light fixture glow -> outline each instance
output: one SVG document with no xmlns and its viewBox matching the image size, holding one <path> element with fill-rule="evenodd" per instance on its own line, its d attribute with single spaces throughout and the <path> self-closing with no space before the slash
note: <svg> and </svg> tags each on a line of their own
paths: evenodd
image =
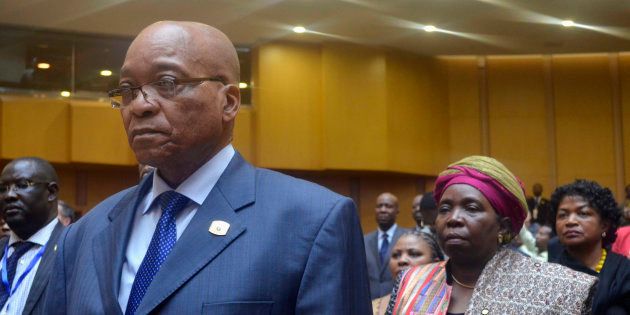
<svg viewBox="0 0 630 315">
<path fill-rule="evenodd" d="M 302 33 L 306 32 L 306 29 L 304 27 L 300 26 L 297 26 L 293 28 L 293 32 L 298 33 Z"/>
<path fill-rule="evenodd" d="M 436 31 L 436 27 L 432 25 L 428 25 L 423 27 L 424 31 L 428 32 L 432 32 Z"/>
<path fill-rule="evenodd" d="M 100 73 L 101 76 L 103 76 L 107 77 L 112 75 L 112 71 L 108 70 L 101 70 Z"/>
<path fill-rule="evenodd" d="M 44 63 L 42 62 L 37 64 L 37 68 L 42 69 L 48 69 L 50 68 L 50 64 L 48 63 Z"/>
<path fill-rule="evenodd" d="M 244 82 L 240 82 L 239 84 L 239 88 L 244 89 L 248 87 L 248 84 Z"/>
<path fill-rule="evenodd" d="M 71 93 L 68 91 L 61 91 L 60 94 L 63 97 L 70 97 Z"/>
<path fill-rule="evenodd" d="M 560 23 L 565 27 L 571 27 L 575 25 L 575 23 L 571 20 L 565 20 Z"/>
</svg>

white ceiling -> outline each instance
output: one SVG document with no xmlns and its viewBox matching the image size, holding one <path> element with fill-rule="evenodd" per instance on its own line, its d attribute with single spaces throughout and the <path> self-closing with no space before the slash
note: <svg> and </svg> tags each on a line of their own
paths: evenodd
<svg viewBox="0 0 630 315">
<path fill-rule="evenodd" d="M 335 40 L 395 48 L 427 55 L 566 53 L 630 51 L 630 0 L 532 0 L 512 1 L 490 0 L 247 0 L 7 0 L 0 0 L 0 23 L 67 31 L 132 36 L 148 24 L 162 19 L 199 21 L 213 25 L 224 31 L 236 44 L 252 46 L 272 40 L 282 40 L 318 42 Z M 452 33 L 439 32 L 427 33 L 420 28 L 428 23 Z M 582 27 L 563 28 L 558 22 L 565 19 L 572 19 Z M 297 24 L 315 32 L 295 34 L 290 29 Z"/>
</svg>

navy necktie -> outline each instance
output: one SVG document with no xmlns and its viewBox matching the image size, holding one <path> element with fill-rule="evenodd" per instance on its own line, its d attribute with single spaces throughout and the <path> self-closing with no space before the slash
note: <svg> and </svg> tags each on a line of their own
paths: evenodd
<svg viewBox="0 0 630 315">
<path fill-rule="evenodd" d="M 381 261 L 381 265 L 383 265 L 386 261 L 388 257 L 387 256 L 388 249 L 389 245 L 388 235 L 386 233 L 382 235 L 382 241 L 381 248 L 379 252 L 380 257 Z"/>
<path fill-rule="evenodd" d="M 175 218 L 178 212 L 188 204 L 189 198 L 174 191 L 168 191 L 163 193 L 158 197 L 159 203 L 163 211 L 158 223 L 147 251 L 133 282 L 125 314 L 130 315 L 134 315 L 154 277 L 158 271 L 175 244 L 177 239 Z"/>
<path fill-rule="evenodd" d="M 13 281 L 15 277 L 16 270 L 19 259 L 29 250 L 35 245 L 35 243 L 29 242 L 17 242 L 12 245 L 14 249 L 13 253 L 7 259 L 7 272 L 9 287 L 8 291 L 4 284 L 0 293 L 0 307 L 3 307 L 9 297 L 9 293 L 8 292 L 12 287 Z"/>
</svg>

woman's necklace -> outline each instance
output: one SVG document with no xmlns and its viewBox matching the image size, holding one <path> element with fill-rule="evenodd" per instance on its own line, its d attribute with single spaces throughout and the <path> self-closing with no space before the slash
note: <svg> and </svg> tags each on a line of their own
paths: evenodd
<svg viewBox="0 0 630 315">
<path fill-rule="evenodd" d="M 475 285 L 467 285 L 463 283 L 456 279 L 454 275 L 452 273 L 451 276 L 456 283 L 461 286 L 468 289 L 474 289 L 475 287 Z"/>
<path fill-rule="evenodd" d="M 607 256 L 607 252 L 606 249 L 602 248 L 602 251 L 601 256 L 599 262 L 595 268 L 596 273 L 600 273 L 601 269 L 602 269 L 605 262 Z M 458 281 L 456 280 L 455 280 L 456 282 Z"/>
</svg>

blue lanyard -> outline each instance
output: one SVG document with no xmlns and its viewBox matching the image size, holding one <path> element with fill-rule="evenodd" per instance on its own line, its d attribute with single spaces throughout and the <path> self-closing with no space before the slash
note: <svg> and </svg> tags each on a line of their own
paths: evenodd
<svg viewBox="0 0 630 315">
<path fill-rule="evenodd" d="M 18 279 L 14 286 L 12 290 L 9 286 L 7 268 L 8 245 L 7 241 L 2 261 L 2 271 L 1 278 L 2 276 L 2 281 L 8 293 L 9 297 L 14 293 L 20 285 L 24 279 L 32 270 L 36 264 L 42 257 L 46 247 L 46 245 L 42 246 L 35 256 L 28 265 L 26 269 Z"/>
</svg>

